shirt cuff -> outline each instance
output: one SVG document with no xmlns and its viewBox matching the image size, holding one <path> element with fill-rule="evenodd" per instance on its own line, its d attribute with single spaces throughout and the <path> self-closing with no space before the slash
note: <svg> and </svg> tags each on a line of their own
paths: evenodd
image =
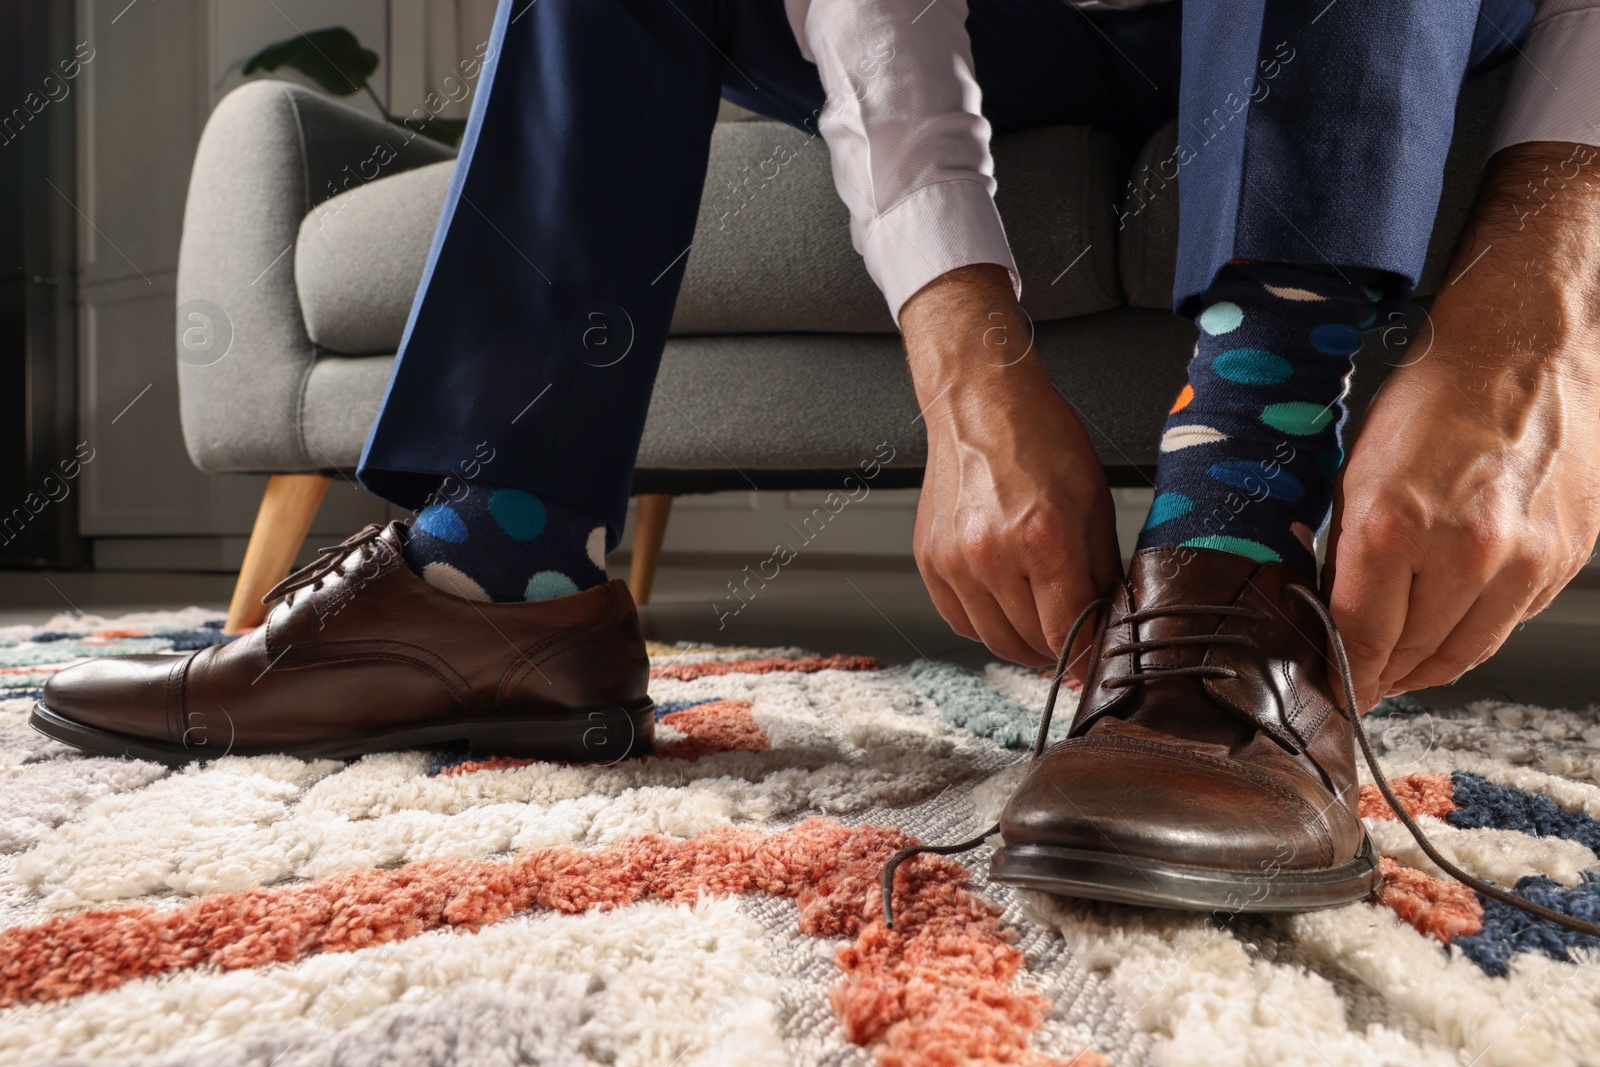
<svg viewBox="0 0 1600 1067">
<path fill-rule="evenodd" d="M 863 242 L 862 252 L 867 270 L 882 292 L 896 325 L 903 305 L 915 293 L 942 274 L 966 265 L 989 263 L 1007 268 L 1020 298 L 1020 282 L 999 215 L 990 192 L 981 181 L 958 179 L 929 185 L 912 192 L 873 220 Z"/>
<path fill-rule="evenodd" d="M 1592 0 L 1545 0 L 1522 51 L 1491 147 L 1491 153 L 1518 143 L 1541 141 L 1600 144 L 1600 38 L 1600 7 Z"/>
</svg>

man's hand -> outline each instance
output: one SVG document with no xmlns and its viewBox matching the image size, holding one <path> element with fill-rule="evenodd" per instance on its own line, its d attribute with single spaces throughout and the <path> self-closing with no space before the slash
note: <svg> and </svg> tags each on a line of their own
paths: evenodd
<svg viewBox="0 0 1600 1067">
<path fill-rule="evenodd" d="M 1121 573 L 1113 504 L 1102 469 L 1082 424 L 1051 383 L 1032 343 L 1032 326 L 1016 301 L 1008 271 L 992 265 L 952 270 L 917 293 L 902 309 L 900 319 L 930 451 L 917 513 L 914 550 L 920 572 L 939 612 L 958 634 L 981 641 L 998 656 L 1032 665 L 1053 664 L 1073 619 Z"/>
<path fill-rule="evenodd" d="M 1517 624 L 1542 610 L 1588 560 L 1600 529 L 1600 149 L 1570 144 L 1539 143 L 1514 146 L 1496 154 L 1455 261 L 1432 308 L 1433 337 L 1424 334 L 1380 391 L 1354 442 L 1336 496 L 1330 557 L 1331 607 L 1350 653 L 1363 710 L 1389 695 L 1452 681 L 1493 654 Z"/>
</svg>

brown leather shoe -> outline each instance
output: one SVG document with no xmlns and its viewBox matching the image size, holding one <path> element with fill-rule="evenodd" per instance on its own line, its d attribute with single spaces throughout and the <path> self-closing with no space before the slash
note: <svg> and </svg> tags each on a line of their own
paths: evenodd
<svg viewBox="0 0 1600 1067">
<path fill-rule="evenodd" d="M 379 751 L 464 743 L 475 753 L 605 762 L 651 748 L 654 711 L 647 693 L 648 663 L 635 607 L 623 582 L 616 581 L 572 595 L 533 603 L 474 603 L 440 591 L 414 575 L 402 558 L 406 524 L 371 525 L 289 578 L 265 598 L 282 597 L 259 628 L 232 642 L 184 655 L 143 655 L 99 659 L 64 670 L 49 680 L 29 722 L 42 733 L 84 749 L 175 764 L 233 754 L 285 753 L 305 758 L 346 758 Z"/>
<path fill-rule="evenodd" d="M 1208 549 L 1160 548 L 1137 553 L 1128 580 L 1115 588 L 1102 614 L 1078 712 L 1068 738 L 1043 752 L 1003 813 L 999 827 L 1005 842 L 992 861 L 994 880 L 1063 895 L 1162 907 L 1229 911 L 1301 911 L 1350 903 L 1370 896 L 1379 887 L 1378 857 L 1357 816 L 1357 786 L 1353 726 L 1332 700 L 1324 623 L 1294 588 L 1305 583 L 1290 569 Z"/>
</svg>

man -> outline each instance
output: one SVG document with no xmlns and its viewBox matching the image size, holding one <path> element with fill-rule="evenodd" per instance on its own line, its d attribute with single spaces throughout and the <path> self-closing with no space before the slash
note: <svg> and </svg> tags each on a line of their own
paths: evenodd
<svg viewBox="0 0 1600 1067">
<path fill-rule="evenodd" d="M 953 628 L 1022 663 L 1066 662 L 1075 618 L 1096 626 L 1072 661 L 1086 688 L 1070 739 L 1044 753 L 1006 812 L 996 876 L 1065 893 L 1212 908 L 1265 881 L 1243 907 L 1276 910 L 1343 904 L 1373 891 L 1377 861 L 1355 815 L 1354 724 L 1332 695 L 1313 537 L 1334 509 L 1328 598 L 1354 654 L 1357 702 L 1450 679 L 1493 652 L 1515 622 L 1542 608 L 1585 560 L 1600 525 L 1600 263 L 1591 234 L 1600 196 L 1592 137 L 1600 12 L 1593 0 L 1548 2 L 1452 281 L 1436 303 L 1430 356 L 1395 372 L 1345 461 L 1341 402 L 1360 336 L 1406 299 L 1421 270 L 1462 78 L 1515 52 L 1535 13 L 1527 0 L 1271 3 L 1261 0 L 1070 6 L 1047 0 L 672 1 L 606 5 L 506 3 L 434 248 L 359 475 L 374 492 L 421 511 L 413 527 L 371 528 L 284 584 L 265 625 L 233 644 L 188 656 L 96 661 L 52 679 L 33 721 L 48 733 L 87 748 L 182 762 L 185 716 L 225 708 L 241 750 L 336 756 L 463 739 L 482 752 L 608 758 L 647 745 L 652 718 L 636 616 L 624 590 L 604 581 L 603 556 L 620 531 L 647 401 L 690 241 L 718 96 L 825 134 L 857 245 L 902 331 L 930 442 L 914 547 L 932 598 Z M 1164 430 L 1155 501 L 1130 573 L 1123 577 L 1105 480 L 1085 432 L 1036 357 L 998 342 L 1030 335 L 993 193 L 989 133 L 1076 121 L 1141 140 L 1177 110 L 1182 224 L 1174 306 L 1201 327 L 1189 377 Z M 589 324 L 624 312 L 635 333 L 626 359 L 587 359 Z M 496 463 L 444 502 L 435 495 L 487 439 Z"/>
</svg>

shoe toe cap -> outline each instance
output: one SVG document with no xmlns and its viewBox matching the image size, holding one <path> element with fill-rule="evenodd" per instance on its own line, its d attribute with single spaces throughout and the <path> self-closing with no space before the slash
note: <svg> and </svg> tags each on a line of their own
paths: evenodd
<svg viewBox="0 0 1600 1067">
<path fill-rule="evenodd" d="M 173 741 L 171 717 L 178 703 L 174 684 L 184 657 L 169 655 L 141 655 L 99 658 L 61 670 L 46 682 L 41 701 L 50 712 L 86 727 L 118 734 L 160 741 Z"/>
<path fill-rule="evenodd" d="M 1326 819 L 1327 806 L 1315 806 L 1294 783 L 1285 783 L 1221 759 L 1196 759 L 1181 753 L 1161 753 L 1080 741 L 1058 746 L 1035 766 L 1005 809 L 1000 825 L 1007 844 L 1043 845 L 1106 852 L 1189 865 L 1238 870 L 1321 868 L 1339 862 Z"/>
</svg>

